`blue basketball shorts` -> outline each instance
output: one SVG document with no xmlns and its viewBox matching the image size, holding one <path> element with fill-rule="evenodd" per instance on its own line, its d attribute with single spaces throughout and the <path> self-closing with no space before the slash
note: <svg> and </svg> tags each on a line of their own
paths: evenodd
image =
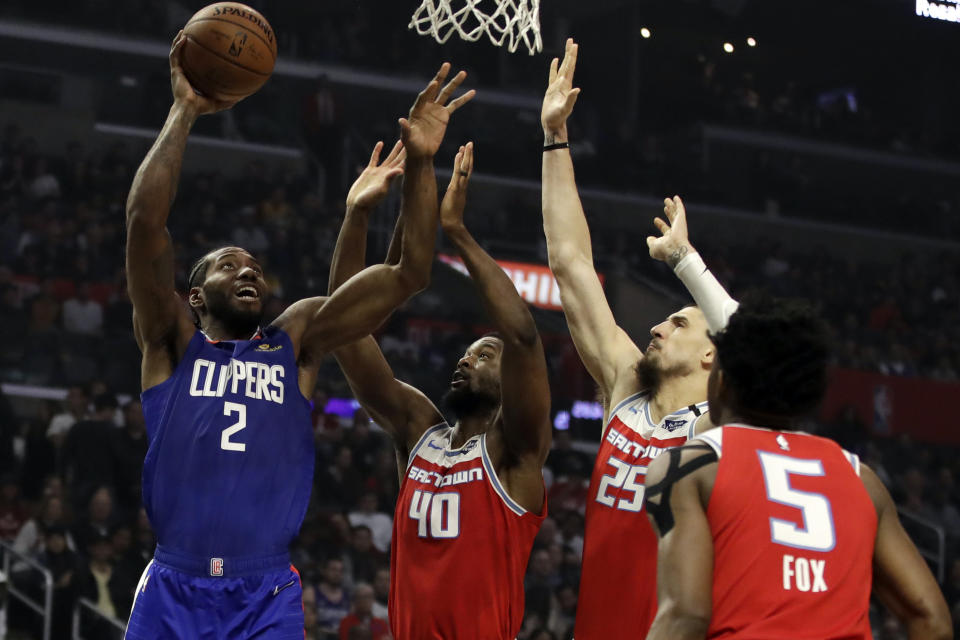
<svg viewBox="0 0 960 640">
<path fill-rule="evenodd" d="M 304 640 L 304 620 L 300 577 L 293 565 L 247 575 L 232 575 L 228 572 L 219 577 L 186 572 L 159 560 L 159 554 L 145 569 L 138 586 L 125 637 L 132 640 Z"/>
</svg>

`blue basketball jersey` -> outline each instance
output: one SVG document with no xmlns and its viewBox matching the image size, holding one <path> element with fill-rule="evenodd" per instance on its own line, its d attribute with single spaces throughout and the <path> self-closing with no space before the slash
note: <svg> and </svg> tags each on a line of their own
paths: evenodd
<svg viewBox="0 0 960 640">
<path fill-rule="evenodd" d="M 309 502 L 314 466 L 314 448 L 309 404 L 299 390 L 296 359 L 289 335 L 275 327 L 268 327 L 251 340 L 213 342 L 197 330 L 171 378 L 141 393 L 149 445 L 143 468 L 143 500 L 160 548 L 184 556 L 222 559 L 285 554 L 292 539 L 297 535 Z"/>
</svg>

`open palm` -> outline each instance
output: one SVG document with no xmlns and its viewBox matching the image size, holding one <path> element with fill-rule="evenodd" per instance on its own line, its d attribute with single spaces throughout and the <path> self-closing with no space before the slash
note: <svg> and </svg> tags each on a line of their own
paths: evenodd
<svg viewBox="0 0 960 640">
<path fill-rule="evenodd" d="M 450 98 L 466 77 L 466 72 L 460 71 L 442 90 L 440 89 L 450 70 L 450 63 L 443 63 L 436 76 L 418 96 L 407 118 L 400 118 L 401 139 L 410 157 L 426 157 L 434 155 L 442 142 L 450 116 L 454 111 L 474 97 L 476 93 L 473 89 L 446 104 Z"/>
<path fill-rule="evenodd" d="M 349 190 L 346 201 L 347 208 L 357 208 L 372 209 L 385 197 L 394 178 L 403 173 L 406 153 L 401 141 L 397 141 L 391 151 L 380 165 L 379 160 L 384 144 L 380 140 L 375 146 L 368 164 L 362 171 Z"/>
<path fill-rule="evenodd" d="M 576 65 L 578 45 L 574 43 L 573 38 L 569 38 L 566 43 L 564 59 L 561 64 L 556 57 L 551 62 L 549 77 L 549 84 L 544 97 L 541 114 L 541 121 L 545 132 L 554 133 L 563 130 L 581 89 L 572 87 L 573 77 Z"/>
</svg>

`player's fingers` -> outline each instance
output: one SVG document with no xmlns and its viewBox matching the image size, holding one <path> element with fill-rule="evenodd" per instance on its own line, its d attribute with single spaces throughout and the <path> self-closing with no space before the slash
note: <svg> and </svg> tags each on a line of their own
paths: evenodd
<svg viewBox="0 0 960 640">
<path fill-rule="evenodd" d="M 473 99 L 476 95 L 476 90 L 472 89 L 451 102 L 446 107 L 448 113 L 452 113 L 466 103 Z"/>
<path fill-rule="evenodd" d="M 425 103 L 433 101 L 439 86 L 438 80 L 432 80 L 423 91 L 419 93 L 415 101 L 413 109 L 417 109 Z"/>
<path fill-rule="evenodd" d="M 651 251 L 656 241 L 656 238 L 652 236 L 648 236 L 646 238 L 646 242 L 648 247 Z"/>
<path fill-rule="evenodd" d="M 576 102 L 580 92 L 579 88 L 573 89 L 567 94 L 565 104 L 565 111 L 571 111 Z"/>
<path fill-rule="evenodd" d="M 467 143 L 464 150 L 463 167 L 462 169 L 467 175 L 463 177 L 468 181 L 472 173 L 474 162 L 474 145 L 472 141 Z"/>
<path fill-rule="evenodd" d="M 662 234 L 666 235 L 670 230 L 669 224 L 659 217 L 657 217 L 653 220 L 655 225 Z"/>
<path fill-rule="evenodd" d="M 467 76 L 466 72 L 461 70 L 443 88 L 437 97 L 435 101 L 442 105 L 446 103 L 446 102 Z"/>
<path fill-rule="evenodd" d="M 397 120 L 403 134 L 408 134 L 410 131 L 410 125 L 409 121 L 405 118 L 401 118 Z"/>
<path fill-rule="evenodd" d="M 169 59 L 171 67 L 180 67 L 180 53 L 186 41 L 186 39 L 182 30 L 180 30 L 173 41 L 169 55 Z"/>
<path fill-rule="evenodd" d="M 403 149 L 402 141 L 398 139 L 384 161 L 384 164 L 390 164 L 395 163 L 397 157 Z"/>
<path fill-rule="evenodd" d="M 383 147 L 383 141 L 378 141 L 375 145 L 373 149 L 368 163 L 368 167 L 375 167 L 379 162 L 379 157 Z"/>
<path fill-rule="evenodd" d="M 454 160 L 453 169 L 448 186 L 448 191 L 456 188 L 459 182 L 462 158 L 463 157 L 464 147 L 460 146 Z"/>
<path fill-rule="evenodd" d="M 426 97 L 431 101 L 435 101 L 438 93 L 448 74 L 451 66 L 449 62 L 444 62 L 441 66 L 434 78 L 425 90 Z"/>
<path fill-rule="evenodd" d="M 553 84 L 556 79 L 558 72 L 559 59 L 555 57 L 551 60 L 550 66 L 548 82 L 548 86 Z"/>
<path fill-rule="evenodd" d="M 393 162 L 394 165 L 402 168 L 405 164 L 405 162 L 407 155 L 405 148 L 401 148 L 399 152 Z"/>
<path fill-rule="evenodd" d="M 564 76 L 571 81 L 572 81 L 573 72 L 575 68 L 577 55 L 578 45 L 574 44 L 573 39 L 568 37 L 565 48 L 565 54 L 559 70 L 560 75 Z"/>
</svg>

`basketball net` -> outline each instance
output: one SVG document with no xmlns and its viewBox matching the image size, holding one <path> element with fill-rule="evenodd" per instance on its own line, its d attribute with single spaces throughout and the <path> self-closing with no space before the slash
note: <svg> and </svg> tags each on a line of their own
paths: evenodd
<svg viewBox="0 0 960 640">
<path fill-rule="evenodd" d="M 542 50 L 539 17 L 539 0 L 424 0 L 413 15 L 408 28 L 415 29 L 419 35 L 431 35 L 438 43 L 445 43 L 454 32 L 464 40 L 475 41 L 485 34 L 494 45 L 503 47 L 504 41 L 512 54 L 523 41 L 531 55 Z M 486 3 L 494 12 L 487 14 L 480 8 Z"/>
</svg>

